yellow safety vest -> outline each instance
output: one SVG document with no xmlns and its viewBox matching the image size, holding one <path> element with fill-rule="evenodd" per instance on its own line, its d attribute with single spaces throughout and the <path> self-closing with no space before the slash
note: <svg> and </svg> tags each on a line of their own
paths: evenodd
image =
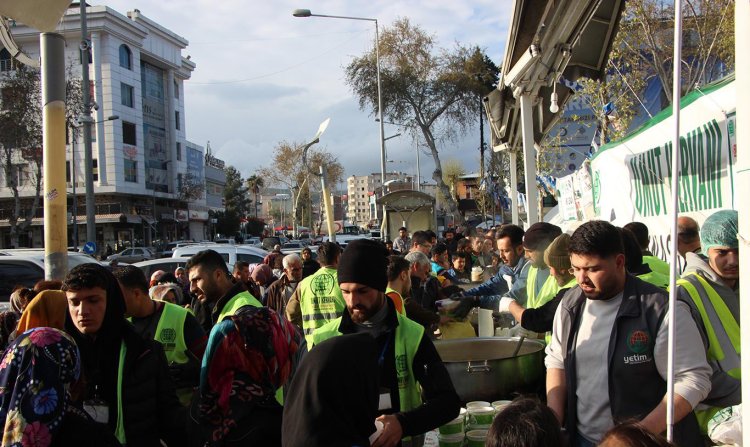
<svg viewBox="0 0 750 447">
<path fill-rule="evenodd" d="M 262 307 L 262 304 L 251 294 L 247 290 L 239 293 L 229 300 L 224 306 L 218 318 L 217 322 L 220 322 L 227 317 L 235 314 L 240 308 L 245 306 Z"/>
<path fill-rule="evenodd" d="M 405 307 L 403 298 L 400 293 L 389 287 L 387 287 L 385 291 L 385 295 L 393 301 L 397 312 L 403 315 L 406 315 Z"/>
<path fill-rule="evenodd" d="M 656 272 L 668 276 L 670 275 L 670 268 L 668 263 L 655 256 L 643 256 L 643 262 L 647 264 L 653 272 Z"/>
<path fill-rule="evenodd" d="M 557 283 L 556 279 L 550 274 L 543 284 L 541 289 L 537 293 L 536 288 L 536 280 L 539 269 L 535 266 L 531 266 L 529 272 L 526 285 L 527 291 L 527 303 L 526 308 L 538 308 L 553 298 L 561 288 Z"/>
<path fill-rule="evenodd" d="M 637 277 L 642 280 L 665 290 L 669 289 L 669 276 L 660 273 L 655 271 L 651 271 L 651 272 L 639 275 Z"/>
<path fill-rule="evenodd" d="M 420 389 L 417 383 L 412 370 L 413 361 L 420 342 L 424 333 L 424 327 L 400 314 L 396 313 L 398 324 L 395 332 L 394 349 L 400 408 L 401 413 L 418 408 L 422 403 Z M 335 336 L 342 335 L 340 329 L 341 317 L 327 323 L 314 331 L 310 348 L 319 343 Z M 398 360 L 405 358 L 405 362 Z"/>
<path fill-rule="evenodd" d="M 737 380 L 741 380 L 740 356 L 741 352 L 740 339 L 740 329 L 739 325 L 724 301 L 710 284 L 702 277 L 696 273 L 692 273 L 678 280 L 676 284 L 686 290 L 699 313 L 705 329 L 709 344 L 707 352 L 708 361 L 715 361 L 723 371 Z M 716 407 L 709 407 L 705 409 L 695 411 L 701 430 L 705 434 L 707 430 L 707 424 L 711 417 L 721 409 Z M 702 289 L 704 293 L 700 293 L 698 286 Z"/>
<path fill-rule="evenodd" d="M 168 363 L 184 364 L 188 362 L 188 358 L 186 354 L 187 348 L 184 337 L 184 323 L 188 313 L 187 309 L 171 303 L 164 302 L 164 307 L 154 335 L 154 340 L 160 343 L 163 347 Z"/>
<path fill-rule="evenodd" d="M 341 316 L 346 306 L 343 296 L 338 284 L 336 269 L 329 267 L 323 267 L 316 272 L 303 280 L 298 287 L 303 330 L 308 345 L 312 345 L 313 340 L 312 335 L 316 329 Z"/>
</svg>

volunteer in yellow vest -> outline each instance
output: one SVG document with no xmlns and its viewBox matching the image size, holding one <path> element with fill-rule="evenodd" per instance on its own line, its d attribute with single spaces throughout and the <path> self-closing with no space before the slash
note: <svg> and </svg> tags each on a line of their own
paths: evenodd
<svg viewBox="0 0 750 447">
<path fill-rule="evenodd" d="M 499 312 L 508 312 L 512 314 L 515 320 L 519 323 L 514 331 L 518 335 L 522 335 L 531 338 L 536 337 L 536 333 L 543 333 L 551 331 L 556 310 L 562 298 L 569 289 L 578 286 L 574 276 L 570 273 L 571 267 L 568 249 L 570 240 L 570 236 L 566 234 L 561 234 L 544 250 L 544 262 L 549 267 L 550 277 L 554 279 L 559 289 L 558 293 L 549 301 L 537 308 L 527 309 L 510 297 L 504 297 L 500 299 Z"/>
<path fill-rule="evenodd" d="M 326 323 L 337 318 L 343 314 L 345 305 L 336 277 L 336 270 L 338 266 L 341 249 L 339 245 L 333 242 L 325 242 L 318 248 L 317 259 L 321 266 L 319 270 L 302 280 L 288 301 L 285 311 L 288 320 L 303 330 L 304 335 L 308 345 L 312 344 L 312 334 L 314 330 Z"/>
<path fill-rule="evenodd" d="M 242 282 L 234 282 L 232 277 L 223 258 L 218 252 L 209 249 L 201 251 L 191 257 L 186 266 L 191 287 L 191 292 L 210 312 L 210 318 L 212 326 L 235 313 L 240 307 L 248 306 L 262 307 L 261 303 L 250 293 Z"/>
<path fill-rule="evenodd" d="M 645 263 L 641 248 L 634 234 L 626 228 L 620 229 L 625 253 L 626 262 L 625 267 L 628 272 L 633 275 L 644 281 L 654 285 L 662 289 L 667 290 L 669 286 L 669 276 L 652 270 L 649 264 Z"/>
<path fill-rule="evenodd" d="M 650 243 L 648 226 L 640 222 L 632 222 L 625 225 L 623 228 L 632 232 L 642 251 L 644 263 L 648 264 L 649 268 L 653 271 L 668 277 L 670 273 L 669 264 L 652 254 L 649 250 L 649 243 Z"/>
<path fill-rule="evenodd" d="M 185 432 L 186 408 L 181 406 L 175 394 L 162 346 L 154 340 L 140 337 L 125 318 L 126 307 L 121 288 L 112 273 L 102 265 L 89 263 L 76 266 L 65 277 L 62 286 L 68 301 L 68 317 L 64 328 L 75 340 L 81 355 L 81 381 L 72 385 L 74 404 L 85 411 L 106 430 L 115 435 L 122 445 L 156 447 L 163 445 L 172 446 L 186 445 Z"/>
<path fill-rule="evenodd" d="M 713 214 L 706 219 L 700 231 L 702 250 L 707 256 L 686 252 L 687 267 L 682 277 L 677 283 L 678 299 L 688 304 L 707 348 L 707 358 L 712 369 L 711 390 L 706 398 L 695 410 L 704 432 L 707 420 L 719 409 L 741 403 L 740 358 L 740 322 L 738 212 L 733 210 L 722 210 Z"/>
<path fill-rule="evenodd" d="M 550 271 L 544 260 L 544 252 L 551 242 L 562 233 L 561 229 L 555 225 L 545 222 L 539 222 L 530 226 L 523 235 L 523 245 L 526 257 L 531 264 L 528 274 L 526 285 L 527 296 L 526 307 L 530 309 L 539 307 L 554 298 L 560 288 L 555 278 L 550 275 Z"/>
<path fill-rule="evenodd" d="M 338 281 L 346 303 L 346 312 L 340 317 L 317 329 L 313 335 L 313 345 L 340 334 L 357 333 L 368 333 L 376 339 L 378 345 L 380 372 L 379 420 L 384 424 L 383 432 L 373 445 L 381 447 L 399 446 L 402 438 L 417 436 L 444 424 L 457 416 L 460 408 L 460 402 L 447 371 L 429 337 L 422 326 L 396 312 L 393 302 L 385 296 L 387 281 L 386 273 L 387 263 L 385 248 L 377 241 L 362 239 L 350 242 L 342 255 L 337 273 Z M 424 403 L 420 395 L 420 387 L 424 398 Z"/>
<path fill-rule="evenodd" d="M 136 332 L 142 337 L 160 342 L 164 350 L 178 395 L 183 405 L 189 405 L 193 390 L 198 385 L 202 357 L 206 348 L 207 336 L 193 315 L 183 307 L 149 298 L 148 291 L 148 281 L 142 270 L 132 265 L 127 265 L 117 269 L 114 273 L 121 287 L 126 306 L 126 313 Z"/>
</svg>

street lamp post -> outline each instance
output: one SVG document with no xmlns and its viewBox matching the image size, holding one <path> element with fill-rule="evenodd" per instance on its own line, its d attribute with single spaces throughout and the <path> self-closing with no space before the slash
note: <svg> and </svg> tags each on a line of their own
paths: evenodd
<svg viewBox="0 0 750 447">
<path fill-rule="evenodd" d="M 292 16 L 301 18 L 314 17 L 318 17 L 340 19 L 366 21 L 374 22 L 376 38 L 375 46 L 376 58 L 376 73 L 377 85 L 378 107 L 379 135 L 381 162 L 381 187 L 386 182 L 386 162 L 384 132 L 381 81 L 381 74 L 379 56 L 379 33 L 378 20 L 374 18 L 314 14 L 308 9 L 295 9 Z M 384 205 L 383 209 L 384 231 L 382 237 L 387 238 L 388 232 Z"/>
</svg>

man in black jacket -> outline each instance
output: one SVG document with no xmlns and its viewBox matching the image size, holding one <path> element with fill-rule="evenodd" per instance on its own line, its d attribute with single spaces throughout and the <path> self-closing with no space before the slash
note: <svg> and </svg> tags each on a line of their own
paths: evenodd
<svg viewBox="0 0 750 447">
<path fill-rule="evenodd" d="M 336 275 L 346 303 L 346 311 L 342 316 L 316 329 L 313 335 L 313 345 L 335 336 L 350 333 L 366 333 L 375 338 L 380 354 L 380 380 L 379 419 L 384 425 L 383 432 L 373 445 L 377 447 L 393 447 L 399 445 L 403 437 L 420 435 L 455 418 L 459 413 L 460 402 L 449 375 L 429 337 L 422 326 L 396 312 L 393 302 L 384 294 L 387 283 L 386 269 L 387 262 L 385 249 L 376 241 L 362 239 L 349 243 L 341 258 Z"/>
<path fill-rule="evenodd" d="M 123 445 L 160 447 L 162 441 L 171 446 L 183 445 L 186 412 L 177 399 L 164 352 L 160 344 L 154 340 L 141 338 L 125 318 L 125 303 L 118 281 L 109 270 L 99 264 L 82 264 L 72 269 L 63 281 L 62 290 L 66 293 L 69 311 L 64 329 L 75 339 L 81 355 L 82 365 L 81 381 L 71 389 L 73 400 L 82 403 L 85 411 L 96 421 L 107 427 Z"/>
</svg>

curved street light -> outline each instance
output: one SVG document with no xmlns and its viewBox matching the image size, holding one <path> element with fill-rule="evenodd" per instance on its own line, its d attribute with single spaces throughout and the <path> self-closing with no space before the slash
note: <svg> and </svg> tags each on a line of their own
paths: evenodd
<svg viewBox="0 0 750 447">
<path fill-rule="evenodd" d="M 313 14 L 310 9 L 295 9 L 292 14 L 295 17 L 302 18 L 317 17 L 375 22 L 375 35 L 376 39 L 375 43 L 377 88 L 378 106 L 379 136 L 381 163 L 381 186 L 386 182 L 386 162 L 385 145 L 383 121 L 383 113 L 381 83 L 381 71 L 379 57 L 379 33 L 378 20 L 374 18 L 347 16 L 317 14 Z M 384 231 L 382 232 L 383 238 L 387 238 L 387 221 L 385 213 L 385 205 L 383 208 L 383 219 Z"/>
</svg>

